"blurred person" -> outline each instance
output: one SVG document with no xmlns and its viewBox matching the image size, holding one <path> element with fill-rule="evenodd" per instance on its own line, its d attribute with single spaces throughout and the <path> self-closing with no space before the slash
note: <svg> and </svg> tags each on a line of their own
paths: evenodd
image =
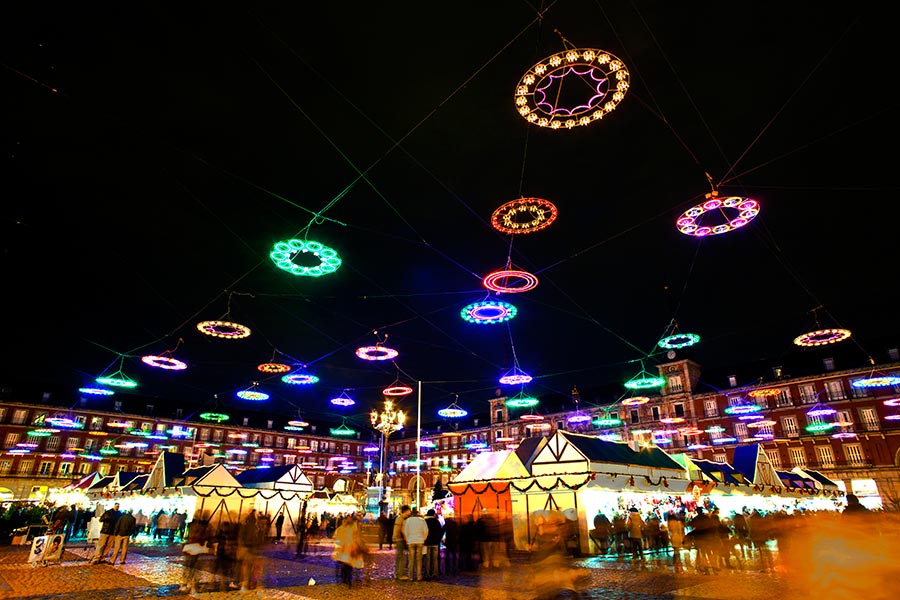
<svg viewBox="0 0 900 600">
<path fill-rule="evenodd" d="M 390 520 L 386 512 L 382 511 L 377 518 L 377 522 L 379 530 L 379 549 L 383 549 L 384 545 L 387 545 L 390 550 L 392 530 L 390 526 Z"/>
<path fill-rule="evenodd" d="M 95 552 L 91 560 L 91 564 L 97 564 L 101 562 L 109 562 L 105 560 L 107 555 L 111 551 L 114 535 L 115 525 L 121 515 L 118 501 L 113 506 L 113 507 L 103 512 L 100 518 L 100 536 L 96 543 Z"/>
<path fill-rule="evenodd" d="M 750 537 L 749 522 L 747 518 L 747 507 L 743 507 L 742 511 L 735 512 L 732 518 L 732 523 L 735 541 L 740 549 L 741 556 L 744 560 L 748 558 L 748 549 Z"/>
<path fill-rule="evenodd" d="M 335 545 L 331 558 L 340 564 L 341 583 L 346 583 L 348 587 L 352 587 L 353 569 L 358 569 L 364 566 L 364 556 L 365 552 L 360 525 L 354 515 L 350 515 L 343 518 L 340 524 L 335 531 L 334 541 Z"/>
<path fill-rule="evenodd" d="M 408 561 L 408 548 L 404 532 L 404 526 L 406 519 L 411 515 L 410 505 L 402 505 L 398 516 L 396 517 L 392 534 L 392 539 L 395 549 L 395 567 L 394 576 L 395 580 L 410 580 L 407 573 Z"/>
<path fill-rule="evenodd" d="M 128 547 L 136 528 L 136 520 L 131 509 L 129 509 L 119 517 L 114 528 L 113 551 L 110 561 L 115 566 L 117 558 L 121 555 L 119 559 L 120 564 L 125 564 L 127 556 Z"/>
<path fill-rule="evenodd" d="M 274 543 L 281 543 L 282 539 L 282 530 L 285 518 L 283 511 L 279 513 L 274 522 L 275 532 L 275 538 Z"/>
<path fill-rule="evenodd" d="M 644 521 L 641 516 L 639 510 L 635 507 L 631 507 L 626 522 L 629 539 L 629 544 L 631 545 L 632 559 L 635 560 L 639 558 L 643 560 L 644 556 L 643 551 L 643 535 Z"/>
<path fill-rule="evenodd" d="M 424 518 L 419 515 L 417 510 L 413 510 L 409 516 L 405 519 L 403 526 L 403 532 L 408 548 L 409 555 L 407 572 L 408 578 L 414 581 L 422 581 L 424 578 L 423 567 L 424 543 L 428 532 L 428 528 Z"/>
<path fill-rule="evenodd" d="M 444 519 L 444 573 L 451 576 L 457 574 L 460 569 L 460 529 L 457 520 L 452 516 Z"/>
<path fill-rule="evenodd" d="M 183 547 L 192 544 L 208 545 L 211 540 L 211 532 L 208 520 L 210 515 L 205 510 L 203 514 L 196 513 L 188 528 L 187 540 L 184 540 Z M 182 591 L 187 591 L 191 594 L 195 594 L 197 590 L 199 570 L 197 568 L 197 564 L 201 554 L 185 553 L 185 559 L 184 564 L 186 571 L 186 577 L 185 582 L 178 588 Z"/>
<path fill-rule="evenodd" d="M 861 504 L 858 498 L 855 494 L 846 494 L 846 506 L 842 512 L 842 514 L 847 514 L 851 515 L 860 514 L 866 514 L 872 512 L 867 508 Z"/>
<path fill-rule="evenodd" d="M 679 516 L 676 512 L 672 511 L 668 514 L 667 524 L 668 540 L 673 550 L 673 557 L 672 561 L 674 572 L 679 575 L 684 572 L 681 556 L 681 551 L 684 540 L 685 532 L 684 525 Z"/>
<path fill-rule="evenodd" d="M 425 520 L 427 527 L 427 534 L 424 542 L 425 548 L 424 573 L 425 579 L 432 580 L 438 579 L 440 572 L 440 545 L 441 541 L 444 536 L 444 529 L 434 509 L 429 509 L 426 513 Z"/>
<path fill-rule="evenodd" d="M 251 509 L 247 516 L 240 526 L 238 533 L 238 540 L 237 559 L 240 572 L 240 590 L 245 592 L 256 588 L 260 583 L 262 567 L 259 554 L 263 542 L 262 538 L 263 534 L 259 522 L 256 509 Z"/>
<path fill-rule="evenodd" d="M 593 528 L 590 535 L 593 544 L 599 546 L 599 554 L 604 555 L 608 553 L 610 545 L 610 537 L 612 533 L 612 524 L 607 516 L 599 509 L 593 520 Z"/>
<path fill-rule="evenodd" d="M 615 512 L 612 521 L 613 536 L 615 544 L 615 551 L 617 555 L 623 555 L 627 550 L 628 531 L 624 515 L 621 514 L 623 513 Z"/>
<path fill-rule="evenodd" d="M 240 577 L 239 569 L 237 569 L 238 527 L 229 521 L 222 523 L 214 537 L 216 545 L 213 571 L 219 582 L 219 592 L 238 588 Z"/>
<path fill-rule="evenodd" d="M 133 535 L 132 539 L 136 538 L 138 534 L 145 533 L 149 524 L 149 517 L 139 509 L 135 515 L 135 519 L 136 523 L 134 535 Z"/>
<path fill-rule="evenodd" d="M 749 534 L 752 547 L 756 549 L 760 557 L 761 571 L 766 572 L 770 570 L 774 567 L 770 549 L 768 547 L 767 542 L 773 537 L 771 532 L 770 523 L 770 517 L 765 516 L 756 509 L 753 509 L 748 518 Z"/>
<path fill-rule="evenodd" d="M 566 539 L 569 535 L 567 521 L 564 515 L 555 511 L 545 515 L 540 515 L 535 519 L 536 531 L 529 567 L 521 580 L 521 586 L 535 593 L 538 600 L 559 598 L 564 591 L 579 592 L 578 588 L 590 578 L 590 570 L 581 568 L 572 568 L 567 557 Z"/>
</svg>

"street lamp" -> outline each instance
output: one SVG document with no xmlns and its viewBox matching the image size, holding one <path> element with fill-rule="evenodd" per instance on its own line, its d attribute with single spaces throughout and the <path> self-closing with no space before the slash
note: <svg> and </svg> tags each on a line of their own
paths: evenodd
<svg viewBox="0 0 900 600">
<path fill-rule="evenodd" d="M 385 488 L 385 482 L 387 440 L 392 433 L 403 429 L 406 418 L 405 412 L 395 408 L 392 400 L 384 399 L 384 408 L 380 413 L 377 409 L 373 409 L 370 415 L 372 426 L 382 434 L 380 474 L 381 482 L 381 501 L 386 503 Z"/>
</svg>

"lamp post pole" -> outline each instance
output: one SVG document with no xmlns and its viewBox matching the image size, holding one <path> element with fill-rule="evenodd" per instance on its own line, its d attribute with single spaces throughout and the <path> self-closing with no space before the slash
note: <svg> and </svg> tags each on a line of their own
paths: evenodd
<svg viewBox="0 0 900 600">
<path fill-rule="evenodd" d="M 397 410 L 394 405 L 392 400 L 384 399 L 384 408 L 380 413 L 377 409 L 373 409 L 370 415 L 372 426 L 382 434 L 382 441 L 380 473 L 381 479 L 381 502 L 388 502 L 385 496 L 386 482 L 386 461 L 387 445 L 389 437 L 392 433 L 402 429 L 406 419 L 406 415 L 404 411 Z"/>
</svg>

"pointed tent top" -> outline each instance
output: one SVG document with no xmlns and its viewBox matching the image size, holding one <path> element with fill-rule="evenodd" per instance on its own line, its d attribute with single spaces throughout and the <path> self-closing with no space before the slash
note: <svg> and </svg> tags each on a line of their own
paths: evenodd
<svg viewBox="0 0 900 600">
<path fill-rule="evenodd" d="M 683 471 L 683 466 L 673 459 L 664 451 L 655 445 L 635 451 L 625 442 L 618 442 L 602 440 L 594 436 L 573 433 L 560 430 L 556 434 L 562 436 L 573 445 L 591 462 L 602 462 L 615 464 L 636 465 L 653 468 L 669 469 Z"/>
</svg>

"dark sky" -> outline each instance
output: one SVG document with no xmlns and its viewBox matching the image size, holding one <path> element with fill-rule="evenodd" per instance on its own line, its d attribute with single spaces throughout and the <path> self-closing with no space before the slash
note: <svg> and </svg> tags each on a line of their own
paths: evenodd
<svg viewBox="0 0 900 600">
<path fill-rule="evenodd" d="M 702 336 L 701 344 L 677 353 L 714 370 L 781 359 L 799 351 L 790 340 L 815 327 L 849 327 L 860 364 L 898 332 L 896 134 L 895 35 L 886 16 L 864 2 L 830 12 L 813 3 L 616 3 L 558 0 L 538 19 L 538 2 L 499 0 L 488 2 L 212 3 L 31 6 L 31 14 L 6 14 L 2 21 L 2 257 L 6 352 L 0 377 L 5 385 L 74 389 L 120 367 L 142 387 L 119 398 L 158 397 L 189 408 L 256 409 L 364 426 L 381 389 L 396 381 L 423 383 L 423 423 L 438 422 L 435 411 L 455 402 L 474 413 L 484 411 L 501 375 L 515 365 L 535 377 L 526 391 L 549 398 L 579 386 L 586 402 L 614 400 L 624 380 L 666 359 L 655 343 L 671 323 Z M 514 87 L 530 66 L 565 48 L 569 46 L 610 51 L 627 65 L 632 85 L 618 109 L 588 127 L 556 132 L 527 124 L 514 110 Z M 673 221 L 711 190 L 707 172 L 722 194 L 758 199 L 762 213 L 744 229 L 702 240 L 678 233 Z M 460 308 L 488 298 L 479 278 L 505 265 L 508 258 L 541 279 L 536 290 L 502 297 L 520 311 L 508 324 L 480 326 L 462 322 Z M 267 257 L 274 243 L 303 234 L 338 250 L 344 262 L 337 272 L 317 279 L 290 276 Z M 544 231 L 511 237 L 491 229 L 490 216 L 499 205 L 525 195 L 555 203 L 560 217 Z M 299 390 L 255 371 L 273 356 L 321 377 L 317 385 Z M 223 341 L 200 335 L 194 324 L 226 315 L 254 330 L 246 341 Z M 385 337 L 400 354 L 395 364 L 363 362 L 353 351 Z M 139 356 L 170 351 L 191 366 L 184 373 L 150 369 Z M 233 398 L 254 381 L 273 396 L 265 408 Z M 337 410 L 327 400 L 346 389 L 358 405 Z"/>
</svg>

